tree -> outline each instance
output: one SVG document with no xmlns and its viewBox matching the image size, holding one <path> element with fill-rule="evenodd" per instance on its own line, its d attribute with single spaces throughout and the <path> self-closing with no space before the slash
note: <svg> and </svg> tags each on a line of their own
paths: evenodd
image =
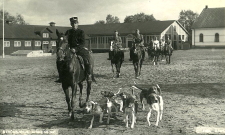
<svg viewBox="0 0 225 135">
<path fill-rule="evenodd" d="M 143 13 L 141 13 L 137 14 L 128 16 L 125 17 L 124 22 L 125 23 L 129 23 L 140 22 L 155 21 L 156 21 L 156 20 L 152 14 L 151 15 L 147 15 Z"/>
<path fill-rule="evenodd" d="M 119 18 L 117 16 L 113 16 L 110 14 L 108 14 L 106 18 L 106 24 L 115 23 L 120 23 Z"/>
<path fill-rule="evenodd" d="M 179 15 L 179 20 L 178 18 L 179 23 L 181 23 L 189 33 L 189 41 L 191 40 L 192 36 L 191 28 L 193 24 L 199 15 L 199 14 L 192 12 L 194 11 L 188 10 L 182 10 Z"/>
<path fill-rule="evenodd" d="M 4 19 L 7 20 L 12 21 L 13 24 L 28 25 L 28 23 L 26 23 L 22 15 L 18 14 L 16 16 L 12 16 L 9 12 L 5 11 L 4 12 Z M 3 15 L 3 10 L 0 10 L 0 20 L 2 23 Z"/>
<path fill-rule="evenodd" d="M 95 24 L 105 24 L 105 21 L 103 20 L 98 20 L 100 21 L 96 21 Z"/>
</svg>

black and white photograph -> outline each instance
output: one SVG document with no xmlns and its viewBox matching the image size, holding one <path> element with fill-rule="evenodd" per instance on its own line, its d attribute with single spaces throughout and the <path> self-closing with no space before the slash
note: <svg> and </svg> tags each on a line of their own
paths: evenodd
<svg viewBox="0 0 225 135">
<path fill-rule="evenodd" d="M 0 135 L 139 135 L 216 135 L 225 134 L 225 0 L 219 0 L 82 0 L 0 0 Z"/>
</svg>

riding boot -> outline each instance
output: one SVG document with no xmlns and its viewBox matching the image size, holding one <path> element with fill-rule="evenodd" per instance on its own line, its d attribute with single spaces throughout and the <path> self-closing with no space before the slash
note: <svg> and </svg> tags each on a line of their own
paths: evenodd
<svg viewBox="0 0 225 135">
<path fill-rule="evenodd" d="M 130 52 L 130 57 L 129 61 L 132 61 L 133 57 L 132 58 L 133 54 L 133 49 L 131 47 Z"/>
<path fill-rule="evenodd" d="M 122 53 L 122 61 L 124 61 L 124 52 L 120 52 Z"/>
</svg>

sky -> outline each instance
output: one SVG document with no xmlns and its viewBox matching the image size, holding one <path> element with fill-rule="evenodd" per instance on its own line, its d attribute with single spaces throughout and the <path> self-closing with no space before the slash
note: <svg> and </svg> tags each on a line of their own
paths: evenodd
<svg viewBox="0 0 225 135">
<path fill-rule="evenodd" d="M 78 16 L 79 23 L 80 25 L 93 24 L 97 21 L 101 20 L 105 20 L 107 15 L 110 14 L 118 17 L 121 23 L 123 23 L 126 16 L 133 15 L 139 13 L 144 13 L 148 15 L 152 15 L 158 20 L 178 20 L 180 11 L 185 10 L 191 10 L 196 13 L 200 14 L 207 4 L 208 8 L 212 8 L 225 7 L 225 0 L 0 0 L 0 9 L 3 9 L 3 2 L 4 4 L 4 10 L 8 12 L 12 15 L 21 14 L 24 18 L 25 22 L 31 25 L 49 25 L 50 22 L 55 22 L 57 26 L 70 26 L 69 18 L 74 16 Z"/>
</svg>

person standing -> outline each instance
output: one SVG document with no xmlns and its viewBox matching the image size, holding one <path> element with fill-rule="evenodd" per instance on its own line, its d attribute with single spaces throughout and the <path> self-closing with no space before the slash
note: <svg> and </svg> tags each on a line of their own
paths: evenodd
<svg viewBox="0 0 225 135">
<path fill-rule="evenodd" d="M 66 31 L 66 35 L 68 39 L 68 43 L 71 50 L 72 51 L 76 52 L 76 54 L 81 56 L 83 58 L 86 72 L 88 80 L 88 81 L 92 81 L 92 76 L 91 78 L 92 72 L 92 71 L 90 59 L 91 58 L 89 50 L 85 47 L 85 35 L 83 30 L 79 29 L 78 28 L 79 23 L 78 21 L 78 17 L 71 17 L 70 20 L 70 24 L 72 27 L 72 28 Z"/>
<path fill-rule="evenodd" d="M 130 57 L 129 61 L 132 61 L 133 60 L 134 50 L 134 45 L 136 44 L 141 47 L 142 47 L 142 56 L 144 61 L 145 56 L 145 52 L 143 48 L 144 46 L 144 39 L 142 34 L 140 34 L 140 30 L 138 29 L 136 29 L 135 34 L 133 38 L 133 47 L 131 47 L 130 52 Z"/>
</svg>

